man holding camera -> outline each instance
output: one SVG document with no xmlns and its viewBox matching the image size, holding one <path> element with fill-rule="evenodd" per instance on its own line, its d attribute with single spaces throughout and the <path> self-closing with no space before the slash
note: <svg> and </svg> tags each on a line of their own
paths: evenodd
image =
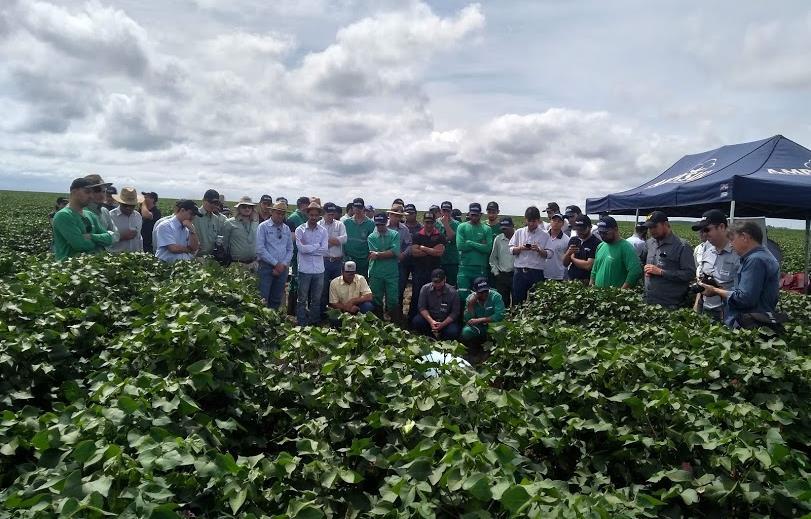
<svg viewBox="0 0 811 519">
<path fill-rule="evenodd" d="M 691 226 L 693 230 L 702 232 L 707 238 L 706 244 L 698 261 L 697 270 L 699 274 L 699 280 L 726 290 L 732 290 L 735 284 L 735 279 L 740 263 L 740 258 L 733 248 L 728 236 L 728 226 L 727 219 L 722 211 L 714 209 L 706 212 L 702 215 L 702 220 Z M 722 322 L 724 318 L 724 301 L 717 295 L 708 295 L 702 285 L 697 285 L 696 290 L 701 290 L 696 295 L 695 310 L 708 315 L 716 321 Z"/>
<path fill-rule="evenodd" d="M 552 253 L 550 236 L 540 225 L 540 211 L 536 206 L 531 206 L 525 210 L 525 220 L 527 225 L 515 231 L 509 243 L 511 254 L 515 255 L 512 294 L 512 304 L 517 305 L 523 303 L 534 284 L 545 282 L 544 269 L 546 260 Z"/>
</svg>

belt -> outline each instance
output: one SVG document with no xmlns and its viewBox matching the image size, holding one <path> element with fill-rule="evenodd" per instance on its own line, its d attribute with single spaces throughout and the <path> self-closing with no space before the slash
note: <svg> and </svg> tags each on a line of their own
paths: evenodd
<svg viewBox="0 0 811 519">
<path fill-rule="evenodd" d="M 343 259 L 343 257 L 332 257 L 326 256 L 324 257 L 325 261 L 333 262 L 338 261 L 342 261 Z"/>
<path fill-rule="evenodd" d="M 518 271 L 523 273 L 527 273 L 535 271 L 543 272 L 543 269 L 530 268 L 526 267 L 515 267 L 515 271 Z"/>
</svg>

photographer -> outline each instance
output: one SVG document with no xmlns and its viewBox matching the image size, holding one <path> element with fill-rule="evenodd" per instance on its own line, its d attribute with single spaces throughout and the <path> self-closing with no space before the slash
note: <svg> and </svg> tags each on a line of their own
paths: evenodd
<svg viewBox="0 0 811 519">
<path fill-rule="evenodd" d="M 733 248 L 728 236 L 728 226 L 727 219 L 722 211 L 713 209 L 706 212 L 702 215 L 702 220 L 693 225 L 692 229 L 700 232 L 707 237 L 707 241 L 697 262 L 697 269 L 700 280 L 729 291 L 734 287 L 735 279 L 740 263 L 740 258 Z M 719 296 L 706 294 L 702 286 L 698 284 L 691 286 L 691 291 L 696 292 L 695 310 L 708 315 L 714 320 L 723 322 L 724 316 L 724 302 Z"/>
<path fill-rule="evenodd" d="M 731 245 L 740 257 L 740 266 L 734 288 L 729 290 L 702 283 L 705 296 L 719 296 L 726 303 L 724 321 L 728 326 L 735 328 L 740 326 L 739 319 L 743 314 L 774 312 L 779 298 L 779 264 L 772 254 L 762 246 L 763 234 L 759 226 L 751 222 L 740 222 L 732 226 L 733 237 Z"/>
</svg>

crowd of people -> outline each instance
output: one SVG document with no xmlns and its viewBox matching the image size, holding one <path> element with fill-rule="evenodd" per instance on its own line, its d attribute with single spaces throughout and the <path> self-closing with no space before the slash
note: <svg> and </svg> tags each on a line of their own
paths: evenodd
<svg viewBox="0 0 811 519">
<path fill-rule="evenodd" d="M 215 261 L 254 273 L 261 296 L 271 309 L 285 305 L 301 326 L 325 323 L 340 325 L 335 315 L 373 312 L 417 332 L 443 339 L 457 339 L 474 347 L 486 340 L 489 324 L 504 319 L 505 308 L 523 303 L 534 286 L 545 282 L 577 282 L 598 287 L 633 288 L 644 279 L 643 300 L 672 310 L 687 306 L 734 327 L 743 313 L 775 311 L 779 288 L 779 264 L 763 245 L 762 229 L 749 221 L 730 224 L 723 211 L 709 210 L 693 227 L 703 241 L 696 249 L 673 233 L 667 214 L 656 210 L 636 226 L 634 235 L 624 240 L 614 217 L 602 213 L 596 225 L 575 205 L 562 210 L 555 201 L 546 205 L 544 221 L 539 208 L 531 205 L 524 213 L 525 225 L 516 229 L 512 217 L 500 215 L 499 203 L 469 203 L 465 215 L 449 201 L 430 206 L 420 219 L 416 207 L 397 198 L 386 211 L 376 209 L 358 197 L 344 207 L 312 197 L 299 197 L 291 213 L 286 198 L 262 195 L 256 203 L 245 195 L 230 209 L 215 189 L 205 191 L 200 205 L 191 200 L 177 200 L 173 214 L 163 216 L 157 205 L 159 195 L 129 187 L 118 190 L 95 174 L 73 180 L 68 199 L 59 199 L 51 216 L 53 231 L 53 254 L 60 260 L 83 253 L 146 252 L 165 262 L 189 260 Z M 403 302 L 409 283 L 411 287 L 410 303 L 406 309 Z"/>
</svg>

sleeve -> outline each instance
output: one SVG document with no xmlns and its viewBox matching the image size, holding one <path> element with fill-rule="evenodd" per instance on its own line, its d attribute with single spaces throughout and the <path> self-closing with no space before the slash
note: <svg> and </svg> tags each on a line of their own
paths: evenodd
<svg viewBox="0 0 811 519">
<path fill-rule="evenodd" d="M 590 278 L 595 280 L 597 271 L 602 268 L 602 264 L 603 262 L 604 256 L 600 255 L 599 256 L 595 250 L 594 262 L 592 268 L 590 272 Z M 603 242 L 600 242 L 597 247 L 597 252 L 603 244 Z"/>
<path fill-rule="evenodd" d="M 426 287 L 420 287 L 420 288 L 418 300 L 418 310 L 421 311 L 427 308 L 427 290 L 423 289 Z"/>
<path fill-rule="evenodd" d="M 285 255 L 282 262 L 286 265 L 290 265 L 293 257 L 293 253 L 294 249 L 293 244 L 292 233 L 283 233 L 287 237 L 285 243 L 286 250 L 285 251 Z"/>
<path fill-rule="evenodd" d="M 112 217 L 109 211 L 105 208 L 101 208 L 101 219 L 104 226 L 108 232 L 112 233 L 112 243 L 118 243 L 120 240 L 120 232 Z"/>
<path fill-rule="evenodd" d="M 471 293 L 465 300 L 465 307 L 463 315 L 463 320 L 465 323 L 469 320 L 475 317 L 474 313 L 468 310 L 468 305 L 475 296 L 475 293 Z"/>
<path fill-rule="evenodd" d="M 227 220 L 222 228 L 221 234 L 223 237 L 223 244 L 226 251 L 231 251 L 231 245 L 230 241 L 232 234 L 232 228 L 231 221 Z"/>
<path fill-rule="evenodd" d="M 625 264 L 626 270 L 628 273 L 625 282 L 630 286 L 635 286 L 641 277 L 642 275 L 642 268 L 639 259 L 633 246 L 626 241 L 623 250 L 623 257 Z"/>
<path fill-rule="evenodd" d="M 336 237 L 340 243 L 342 245 L 346 243 L 348 239 L 345 224 L 339 220 L 336 225 L 338 235 Z"/>
<path fill-rule="evenodd" d="M 764 286 L 767 270 L 767 266 L 760 260 L 752 257 L 744 266 L 741 270 L 739 277 L 740 281 L 731 293 L 728 299 L 728 304 L 731 309 L 742 310 L 750 309 L 756 306 L 758 295 Z"/>
<path fill-rule="evenodd" d="M 60 211 L 54 215 L 52 223 L 54 233 L 59 235 L 69 244 L 71 248 L 78 251 L 87 252 L 95 250 L 95 245 L 93 241 L 85 238 L 82 229 L 73 224 L 71 216 Z"/>
<path fill-rule="evenodd" d="M 517 229 L 512 236 L 509 241 L 509 247 L 515 247 L 519 246 L 519 241 L 520 229 Z"/>
<path fill-rule="evenodd" d="M 266 246 L 266 233 L 264 228 L 262 225 L 258 225 L 256 232 L 256 238 L 255 243 L 256 253 L 260 260 L 271 265 L 274 265 L 272 258 L 269 253 Z"/>
<path fill-rule="evenodd" d="M 304 229 L 303 226 L 298 226 L 294 232 L 296 244 L 298 251 L 303 254 L 313 254 L 317 248 L 319 244 L 311 244 L 305 245 L 302 241 L 304 233 Z"/>
<path fill-rule="evenodd" d="M 455 241 L 457 248 L 460 252 L 466 252 L 472 250 L 468 243 L 467 237 L 467 233 L 468 225 L 463 224 L 456 228 Z"/>
<path fill-rule="evenodd" d="M 175 242 L 174 235 L 170 221 L 166 221 L 159 225 L 156 231 L 156 239 L 155 248 L 165 247 L 169 245 L 176 244 Z"/>
<path fill-rule="evenodd" d="M 93 233 L 90 235 L 93 242 L 106 247 L 111 245 L 117 242 L 119 236 L 117 231 L 106 230 L 101 225 L 99 221 L 92 213 L 89 217 L 93 227 Z"/>
<path fill-rule="evenodd" d="M 322 232 L 320 232 L 319 242 L 313 252 L 313 254 L 322 256 L 326 256 L 328 252 L 328 233 L 326 229 L 320 226 Z"/>
<path fill-rule="evenodd" d="M 505 308 L 502 296 L 496 291 L 491 291 L 491 295 L 493 304 L 493 313 L 490 317 L 492 322 L 498 322 L 503 320 L 505 311 Z"/>
<path fill-rule="evenodd" d="M 694 257 L 689 247 L 683 243 L 680 249 L 679 262 L 679 266 L 677 270 L 673 271 L 669 271 L 665 270 L 663 277 L 667 279 L 689 282 L 695 278 L 696 268 Z"/>
<path fill-rule="evenodd" d="M 137 235 L 140 235 L 143 227 L 143 217 L 139 214 L 141 213 L 133 212 L 133 214 L 137 215 L 136 220 L 135 228 Z"/>
<path fill-rule="evenodd" d="M 330 281 L 328 289 L 328 304 L 337 304 L 339 299 L 338 296 L 338 285 L 336 281 L 341 278 L 339 277 Z"/>
<path fill-rule="evenodd" d="M 392 231 L 398 234 L 395 235 L 397 236 L 392 236 L 392 242 L 391 249 L 395 256 L 395 257 L 400 255 L 401 250 L 401 240 L 399 235 L 396 231 Z"/>
<path fill-rule="evenodd" d="M 359 291 L 361 296 L 368 295 L 366 294 L 371 294 L 372 292 L 365 277 L 361 276 L 359 278 Z"/>
<path fill-rule="evenodd" d="M 495 241 L 489 257 L 489 263 L 491 271 L 493 275 L 497 275 L 499 272 L 499 267 L 498 269 L 499 263 L 500 247 L 496 246 Z"/>
<path fill-rule="evenodd" d="M 454 295 L 449 316 L 454 323 L 458 320 L 460 313 L 460 299 L 457 291 Z"/>
<path fill-rule="evenodd" d="M 469 244 L 472 249 L 480 253 L 484 254 L 489 255 L 492 249 L 492 229 L 487 225 L 483 225 L 484 229 L 484 235 L 485 243 L 481 243 L 470 241 Z"/>
</svg>

